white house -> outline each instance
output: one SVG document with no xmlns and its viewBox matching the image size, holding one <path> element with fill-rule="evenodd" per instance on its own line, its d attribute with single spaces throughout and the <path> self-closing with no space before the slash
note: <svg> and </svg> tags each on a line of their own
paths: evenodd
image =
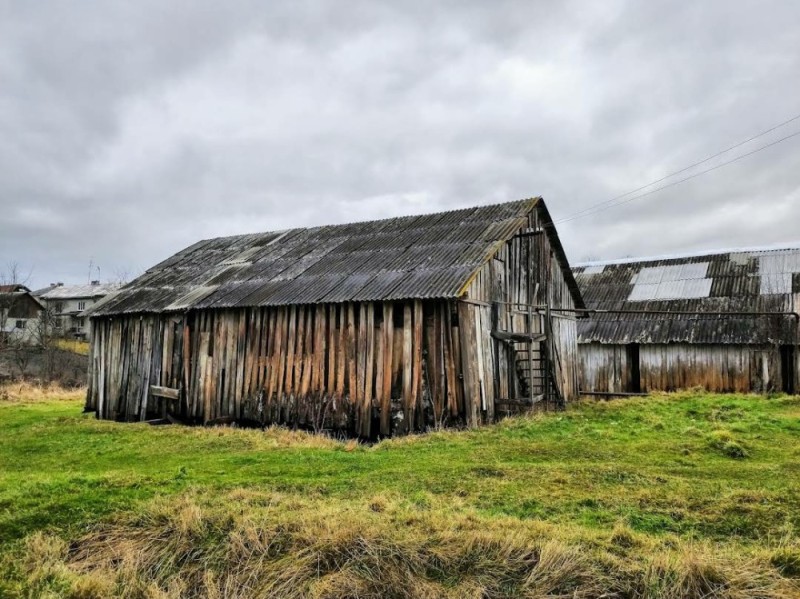
<svg viewBox="0 0 800 599">
<path fill-rule="evenodd" d="M 102 284 L 98 281 L 93 281 L 89 284 L 75 285 L 65 285 L 61 283 L 52 284 L 47 288 L 37 291 L 38 298 L 44 303 L 51 315 L 55 333 L 63 336 L 83 339 L 87 338 L 89 331 L 89 319 L 84 316 L 84 312 L 102 298 L 120 287 L 115 284 Z"/>
</svg>

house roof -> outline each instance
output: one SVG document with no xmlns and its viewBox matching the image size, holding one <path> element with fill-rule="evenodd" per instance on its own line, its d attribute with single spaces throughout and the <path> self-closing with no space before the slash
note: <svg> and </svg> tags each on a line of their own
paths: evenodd
<svg viewBox="0 0 800 599">
<path fill-rule="evenodd" d="M 25 285 L 19 284 L 2 284 L 0 287 L 0 293 L 25 292 L 31 292 Z"/>
<path fill-rule="evenodd" d="M 43 308 L 39 301 L 26 290 L 1 292 L 0 290 L 0 311 L 4 312 L 7 319 L 23 319 L 36 318 L 38 314 Z"/>
<path fill-rule="evenodd" d="M 664 343 L 677 342 L 730 344 L 796 343 L 794 321 L 792 317 L 702 314 L 713 312 L 731 313 L 744 312 L 800 312 L 800 247 L 754 248 L 688 256 L 634 259 L 577 264 L 573 270 L 586 304 L 590 309 L 615 310 L 677 311 L 699 313 L 687 315 L 596 314 L 578 323 L 579 342 L 622 343 Z"/>
<path fill-rule="evenodd" d="M 113 284 L 82 284 L 80 285 L 57 285 L 37 292 L 40 297 L 45 300 L 57 300 L 76 299 L 101 297 L 119 289 L 119 285 Z"/>
<path fill-rule="evenodd" d="M 538 211 L 577 303 L 583 306 L 578 289 L 542 198 L 437 213 L 365 222 L 224 237 L 200 241 L 150 269 L 144 274 L 90 309 L 91 316 L 144 312 L 163 312 L 202 309 L 359 301 L 385 301 L 415 298 L 456 298 L 462 296 L 471 277 L 510 237 L 527 224 L 527 216 L 534 209 Z"/>
</svg>

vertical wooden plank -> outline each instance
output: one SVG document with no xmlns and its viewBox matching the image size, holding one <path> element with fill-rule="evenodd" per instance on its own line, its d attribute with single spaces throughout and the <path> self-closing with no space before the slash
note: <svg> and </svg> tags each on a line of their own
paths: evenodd
<svg viewBox="0 0 800 599">
<path fill-rule="evenodd" d="M 225 390 L 224 383 L 228 374 L 225 369 L 227 345 L 226 341 L 227 321 L 223 312 L 210 313 L 212 320 L 209 327 L 210 343 L 210 356 L 207 365 L 211 382 L 211 386 L 208 392 L 209 411 L 206 416 L 208 420 L 213 420 L 221 416 L 222 407 L 225 400 Z"/>
<path fill-rule="evenodd" d="M 270 360 L 270 349 L 276 335 L 275 319 L 276 311 L 269 308 L 260 308 L 263 329 L 259 333 L 259 340 L 257 346 L 257 379 L 253 389 L 253 397 L 258 399 L 255 416 L 263 421 L 266 405 L 272 392 L 272 364 Z"/>
<path fill-rule="evenodd" d="M 243 376 L 239 390 L 240 394 L 236 412 L 239 419 L 243 413 L 241 411 L 243 399 L 251 397 L 251 389 L 255 384 L 257 377 L 258 352 L 257 348 L 258 342 L 258 332 L 261 328 L 260 317 L 260 310 L 257 308 L 247 308 L 243 310 L 244 317 L 243 327 L 245 331 L 245 339 L 243 343 L 242 357 L 243 361 Z"/>
<path fill-rule="evenodd" d="M 472 311 L 474 317 L 476 349 L 476 362 L 475 366 L 477 369 L 480 397 L 479 416 L 484 421 L 488 407 L 485 371 L 485 360 L 483 344 L 483 333 L 482 308 L 475 306 Z"/>
<path fill-rule="evenodd" d="M 298 397 L 302 394 L 303 378 L 303 369 L 306 365 L 305 346 L 306 335 L 308 328 L 307 316 L 308 311 L 304 305 L 297 308 L 297 335 L 295 343 L 294 374 L 294 381 L 293 396 Z"/>
<path fill-rule="evenodd" d="M 387 436 L 391 434 L 391 409 L 393 348 L 394 344 L 393 335 L 394 331 L 393 312 L 393 304 L 388 302 L 383 304 L 383 377 L 380 395 L 381 414 L 380 415 L 380 430 L 382 435 Z"/>
<path fill-rule="evenodd" d="M 412 386 L 413 424 L 415 430 L 424 430 L 423 391 L 423 371 L 422 362 L 423 340 L 423 333 L 424 323 L 422 302 L 419 300 L 414 300 L 413 305 L 414 311 L 413 320 L 414 324 L 413 353 L 413 375 L 414 381 Z"/>
<path fill-rule="evenodd" d="M 107 367 L 105 356 L 106 356 L 107 348 L 106 338 L 107 340 L 108 321 L 104 321 L 101 328 L 98 331 L 98 344 L 99 368 L 97 390 L 97 407 L 99 416 L 105 419 L 109 417 L 106 404 L 105 383 Z"/>
<path fill-rule="evenodd" d="M 199 346 L 197 384 L 197 388 L 203 392 L 203 401 L 202 418 L 204 423 L 208 422 L 211 409 L 208 403 L 210 397 L 208 393 L 210 385 L 205 383 L 204 379 L 207 367 L 208 357 L 209 333 L 204 331 L 199 333 L 199 337 L 200 341 Z"/>
<path fill-rule="evenodd" d="M 366 306 L 365 302 L 359 305 L 358 331 L 356 355 L 356 377 L 357 389 L 353 399 L 356 410 L 355 414 L 357 419 L 356 428 L 361 435 L 364 429 L 363 418 L 364 411 L 363 406 L 365 399 L 365 382 L 366 360 L 367 354 L 366 350 L 367 336 L 366 329 L 367 325 Z"/>
<path fill-rule="evenodd" d="M 264 359 L 262 370 L 262 380 L 263 384 L 268 386 L 267 398 L 269 398 L 274 391 L 272 372 L 275 367 L 272 358 L 274 351 L 275 340 L 279 333 L 278 320 L 278 310 L 273 308 L 265 308 L 265 317 L 268 321 L 269 325 L 262 337 L 260 356 Z"/>
<path fill-rule="evenodd" d="M 346 358 L 347 352 L 347 335 L 346 306 L 342 303 L 338 308 L 338 323 L 339 321 L 337 348 L 337 362 L 336 371 L 337 375 L 336 382 L 336 396 L 340 401 L 340 406 L 344 397 L 345 391 L 345 383 L 347 367 L 347 362 Z"/>
<path fill-rule="evenodd" d="M 366 354 L 365 362 L 364 379 L 365 390 L 362 405 L 362 436 L 368 439 L 371 435 L 371 427 L 373 395 L 374 365 L 375 358 L 374 337 L 375 332 L 374 319 L 374 303 L 367 303 L 365 308 L 366 316 L 366 321 L 365 325 L 366 333 L 366 348 L 362 347 L 362 351 Z"/>
<path fill-rule="evenodd" d="M 295 354 L 295 347 L 297 308 L 291 305 L 288 310 L 288 324 L 285 366 L 284 397 L 293 394 L 293 389 L 294 362 Z M 280 398 L 279 404 L 283 406 L 283 398 Z"/>
<path fill-rule="evenodd" d="M 327 368 L 325 386 L 325 392 L 329 397 L 335 394 L 337 370 L 337 330 L 336 325 L 337 319 L 336 306 L 331 304 L 328 308 L 327 350 Z"/>
<path fill-rule="evenodd" d="M 458 302 L 460 342 L 460 351 L 462 362 L 462 373 L 464 381 L 464 399 L 467 424 L 472 427 L 476 426 L 480 423 L 478 416 L 481 396 L 477 370 L 477 345 L 475 335 L 475 318 L 473 314 L 473 307 L 463 302 Z"/>
<path fill-rule="evenodd" d="M 353 404 L 357 391 L 356 352 L 355 313 L 353 304 L 349 303 L 346 308 L 347 312 L 347 320 L 346 331 L 347 337 L 346 342 L 348 381 L 347 395 L 349 405 Z"/>
<path fill-rule="evenodd" d="M 236 326 L 234 313 L 230 311 L 220 312 L 219 319 L 221 323 L 220 336 L 214 341 L 215 345 L 219 343 L 224 349 L 219 360 L 214 361 L 219 373 L 218 384 L 218 395 L 212 399 L 216 418 L 227 416 L 230 414 L 229 408 L 231 397 L 232 382 L 235 378 L 235 371 L 233 367 L 235 360 L 234 354 L 235 350 L 234 343 Z M 214 352 L 216 357 L 216 347 Z"/>
<path fill-rule="evenodd" d="M 238 316 L 238 333 L 236 353 L 236 373 L 235 386 L 233 390 L 232 407 L 232 416 L 237 419 L 240 419 L 242 415 L 242 401 L 245 390 L 246 367 L 249 370 L 252 366 L 249 361 L 252 351 L 247 351 L 248 346 L 252 343 L 252 336 L 249 332 L 249 327 L 252 326 L 252 310 L 242 309 L 237 310 Z"/>
<path fill-rule="evenodd" d="M 455 388 L 456 402 L 458 415 L 467 423 L 467 403 L 465 399 L 467 388 L 467 384 L 463 369 L 463 364 L 461 348 L 461 325 L 457 322 L 455 326 L 451 326 L 451 338 L 452 358 L 457 374 L 457 378 Z M 455 316 L 460 319 L 458 308 L 458 303 L 450 307 L 455 309 Z"/>
<path fill-rule="evenodd" d="M 314 368 L 312 380 L 312 391 L 317 398 L 321 398 L 324 393 L 325 383 L 325 367 L 326 363 L 325 356 L 326 345 L 327 311 L 324 305 L 318 305 L 315 310 L 314 347 Z"/>
<path fill-rule="evenodd" d="M 428 381 L 434 424 L 438 425 L 442 420 L 443 408 L 443 393 L 440 376 L 441 372 L 440 319 L 439 305 L 434 305 L 432 313 L 430 317 L 425 318 L 425 350 Z"/>
<path fill-rule="evenodd" d="M 288 359 L 289 319 L 289 310 L 285 307 L 278 308 L 277 325 L 277 336 L 274 346 L 273 361 L 273 365 L 275 381 L 272 386 L 275 390 L 275 397 L 270 396 L 270 402 L 268 413 L 269 422 L 275 422 L 279 413 L 283 400 L 285 379 L 286 365 Z"/>
<path fill-rule="evenodd" d="M 170 386 L 170 376 L 172 352 L 173 330 L 170 322 L 168 323 L 169 317 L 160 317 L 161 327 L 161 366 L 160 371 L 161 375 L 156 384 L 163 386 Z"/>
<path fill-rule="evenodd" d="M 403 307 L 404 312 L 403 327 L 403 359 L 402 363 L 403 373 L 403 411 L 404 417 L 402 423 L 402 428 L 401 432 L 407 432 L 413 429 L 413 410 L 415 398 L 414 393 L 413 364 L 413 331 L 412 308 L 411 304 L 406 302 Z"/>
<path fill-rule="evenodd" d="M 457 397 L 457 388 L 458 386 L 456 361 L 453 354 L 453 337 L 450 319 L 450 312 L 449 305 L 445 303 L 440 307 L 443 338 L 443 366 L 445 373 L 445 378 L 447 406 L 450 417 L 459 417 L 459 412 Z"/>
<path fill-rule="evenodd" d="M 497 357 L 495 354 L 493 340 L 491 336 L 491 308 L 482 306 L 479 310 L 481 314 L 481 328 L 480 333 L 483 352 L 483 363 L 482 372 L 484 379 L 484 390 L 486 401 L 486 421 L 493 422 L 495 418 L 495 399 L 496 377 L 498 370 L 496 366 Z"/>
<path fill-rule="evenodd" d="M 310 305 L 306 311 L 306 316 L 304 330 L 304 348 L 302 360 L 303 364 L 302 377 L 302 381 L 299 394 L 304 404 L 308 403 L 308 398 L 311 388 L 311 382 L 314 375 L 314 371 L 315 361 L 314 356 L 315 349 L 313 346 L 314 336 L 314 332 L 316 325 L 314 318 L 315 311 Z"/>
<path fill-rule="evenodd" d="M 383 398 L 382 393 L 383 389 L 384 371 L 385 341 L 385 322 L 383 318 L 385 314 L 385 309 L 383 305 L 375 305 L 376 312 L 380 309 L 376 317 L 380 319 L 380 324 L 375 332 L 375 379 L 374 394 L 375 400 L 373 405 L 377 407 L 379 420 L 378 424 L 377 433 L 382 435 L 382 416 L 381 411 L 383 407 Z"/>
</svg>

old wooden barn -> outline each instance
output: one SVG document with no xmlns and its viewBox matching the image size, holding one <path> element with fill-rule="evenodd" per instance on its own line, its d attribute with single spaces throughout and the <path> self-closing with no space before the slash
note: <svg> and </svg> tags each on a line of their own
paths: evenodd
<svg viewBox="0 0 800 599">
<path fill-rule="evenodd" d="M 798 312 L 800 308 L 800 248 L 744 250 L 661 259 L 641 259 L 576 265 L 573 270 L 588 308 L 602 311 L 578 324 L 581 368 L 581 390 L 588 392 L 638 392 L 699 387 L 722 392 L 795 392 L 798 370 Z"/>
<path fill-rule="evenodd" d="M 577 334 L 574 313 L 553 310 L 583 308 L 579 291 L 543 200 L 538 199 L 395 219 L 203 240 L 169 258 L 97 305 L 91 312 L 92 330 L 87 408 L 106 419 L 139 420 L 161 417 L 199 423 L 239 421 L 330 429 L 364 437 L 386 436 L 457 423 L 475 425 L 536 404 L 559 406 L 577 396 Z"/>
</svg>

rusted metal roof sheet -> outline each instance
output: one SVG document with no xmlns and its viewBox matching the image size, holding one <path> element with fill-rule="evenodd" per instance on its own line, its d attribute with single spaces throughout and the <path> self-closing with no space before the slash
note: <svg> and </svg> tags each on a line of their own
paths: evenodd
<svg viewBox="0 0 800 599">
<path fill-rule="evenodd" d="M 106 298 L 91 309 L 91 316 L 130 313 L 356 301 L 377 301 L 416 298 L 456 298 L 464 285 L 501 244 L 527 224 L 528 213 L 537 210 L 578 305 L 583 306 L 578 289 L 542 198 L 433 214 L 396 218 L 367 222 L 219 238 L 198 242 L 157 265 L 114 295 Z"/>
<path fill-rule="evenodd" d="M 788 316 L 767 316 L 713 315 L 708 312 L 791 312 L 800 308 L 800 248 L 773 248 L 731 251 L 707 255 L 583 264 L 574 267 L 573 271 L 588 308 L 602 310 L 648 310 L 702 313 L 698 315 L 630 314 L 595 314 L 578 322 L 579 341 L 619 344 L 684 342 L 710 344 L 735 344 L 796 343 L 795 320 Z"/>
</svg>

